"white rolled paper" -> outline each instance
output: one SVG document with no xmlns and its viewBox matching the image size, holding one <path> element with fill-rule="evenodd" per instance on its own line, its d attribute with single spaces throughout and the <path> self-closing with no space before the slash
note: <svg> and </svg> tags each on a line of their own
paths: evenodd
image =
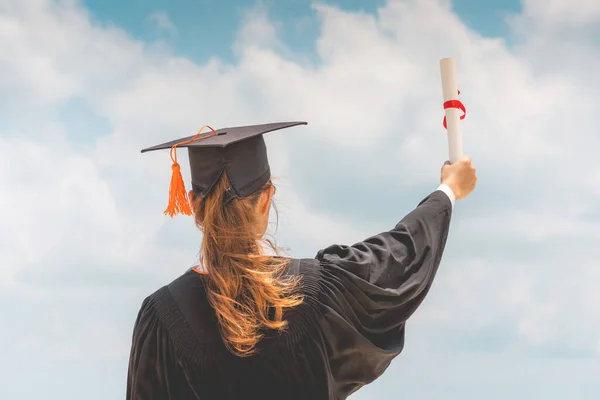
<svg viewBox="0 0 600 400">
<path fill-rule="evenodd" d="M 451 163 L 454 163 L 462 157 L 462 141 L 460 129 L 460 118 L 462 111 L 457 108 L 446 108 L 445 111 L 449 151 L 449 159 Z M 445 58 L 440 60 L 441 77 L 443 97 L 444 102 L 451 100 L 458 100 L 458 83 L 457 79 L 454 59 L 450 58 Z"/>
</svg>

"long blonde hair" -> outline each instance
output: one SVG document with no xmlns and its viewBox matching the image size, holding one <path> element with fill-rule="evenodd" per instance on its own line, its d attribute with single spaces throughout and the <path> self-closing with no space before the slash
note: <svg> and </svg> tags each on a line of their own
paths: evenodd
<svg viewBox="0 0 600 400">
<path fill-rule="evenodd" d="M 222 338 L 229 351 L 239 356 L 249 356 L 255 354 L 256 346 L 263 336 L 262 329 L 284 330 L 287 322 L 282 318 L 284 309 L 294 307 L 302 303 L 303 297 L 294 290 L 299 279 L 281 276 L 289 261 L 284 258 L 265 256 L 262 251 L 260 240 L 257 236 L 257 214 L 256 209 L 260 196 L 274 185 L 270 180 L 257 191 L 246 198 L 229 200 L 226 191 L 230 184 L 225 172 L 213 189 L 205 198 L 196 197 L 193 206 L 196 224 L 203 231 L 203 239 L 200 253 L 203 267 L 207 270 L 205 284 L 208 300 L 216 312 Z M 273 242 L 265 240 L 277 254 L 277 249 Z"/>
</svg>

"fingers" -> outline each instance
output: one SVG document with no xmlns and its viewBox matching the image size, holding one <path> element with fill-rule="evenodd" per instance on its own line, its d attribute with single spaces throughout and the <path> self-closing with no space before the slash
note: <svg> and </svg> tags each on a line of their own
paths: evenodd
<svg viewBox="0 0 600 400">
<path fill-rule="evenodd" d="M 463 156 L 456 164 L 470 165 L 472 162 L 471 158 L 468 156 Z M 452 163 L 448 160 L 444 162 L 443 167 L 452 165 Z"/>
</svg>

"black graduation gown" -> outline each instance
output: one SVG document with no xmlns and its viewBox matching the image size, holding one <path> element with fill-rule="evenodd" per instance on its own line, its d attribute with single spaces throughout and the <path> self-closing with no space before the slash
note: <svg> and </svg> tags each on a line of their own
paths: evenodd
<svg viewBox="0 0 600 400">
<path fill-rule="evenodd" d="M 405 322 L 413 314 L 428 292 L 438 268 L 447 238 L 452 210 L 451 202 L 445 193 L 435 190 L 393 228 L 352 246 L 334 245 L 319 251 L 315 259 L 292 259 L 286 273 L 302 275 L 301 288 L 305 296 L 304 303 L 284 314 L 289 323 L 288 329 L 282 334 L 269 333 L 259 344 L 259 355 L 240 359 L 228 352 L 219 336 L 215 315 L 205 297 L 203 286 L 203 276 L 191 270 L 145 299 L 135 324 L 129 366 L 126 396 L 128 400 L 189 399 L 209 400 L 256 399 L 340 400 L 379 377 L 404 347 Z"/>
</svg>

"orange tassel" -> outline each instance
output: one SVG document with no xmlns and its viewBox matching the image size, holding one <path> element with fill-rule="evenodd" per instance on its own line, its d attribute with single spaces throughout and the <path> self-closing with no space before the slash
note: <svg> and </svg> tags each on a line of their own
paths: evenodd
<svg viewBox="0 0 600 400">
<path fill-rule="evenodd" d="M 172 146 L 170 153 L 171 158 L 173 162 L 172 167 L 172 175 L 169 192 L 169 202 L 164 214 L 172 217 L 178 214 L 192 215 L 192 211 L 189 202 L 183 179 L 181 174 L 180 167 L 177 161 L 177 157 L 176 150 L 177 146 L 186 145 L 196 141 L 206 139 L 210 137 L 217 136 L 218 134 L 211 126 L 203 126 L 192 138 L 186 141 L 178 143 Z M 212 132 L 213 134 L 200 137 L 201 132 L 208 127 Z"/>
<path fill-rule="evenodd" d="M 164 213 L 172 217 L 178 214 L 192 215 L 191 207 L 189 203 L 183 179 L 181 173 L 179 164 L 176 161 L 172 166 L 172 171 L 173 171 L 170 185 L 169 196 L 169 202 L 167 208 Z"/>
</svg>

